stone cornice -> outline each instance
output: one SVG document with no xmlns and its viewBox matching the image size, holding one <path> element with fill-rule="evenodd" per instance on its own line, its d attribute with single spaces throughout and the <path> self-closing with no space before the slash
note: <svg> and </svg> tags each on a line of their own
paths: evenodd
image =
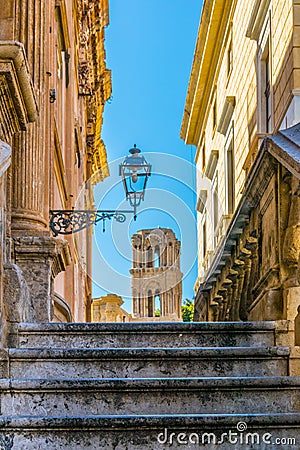
<svg viewBox="0 0 300 450">
<path fill-rule="evenodd" d="M 253 6 L 248 26 L 246 33 L 246 36 L 252 39 L 257 40 L 258 40 L 262 25 L 266 15 L 268 9 L 270 4 L 270 0 L 256 0 Z"/>
<path fill-rule="evenodd" d="M 26 130 L 26 124 L 29 122 L 33 122 L 36 120 L 38 109 L 32 81 L 23 44 L 16 41 L 0 41 L 0 74 L 4 75 L 7 84 L 19 123 L 19 129 Z"/>
<path fill-rule="evenodd" d="M 229 124 L 233 114 L 236 102 L 234 96 L 227 96 L 224 103 L 219 122 L 217 129 L 217 131 L 224 135 L 226 134 Z"/>
<path fill-rule="evenodd" d="M 63 239 L 58 239 L 53 237 L 43 236 L 23 236 L 14 238 L 14 250 L 18 262 L 22 260 L 39 261 L 43 258 L 46 260 L 50 260 L 52 264 L 52 272 L 53 278 L 62 271 L 66 270 L 66 267 L 71 264 L 72 259 L 68 242 Z"/>
<path fill-rule="evenodd" d="M 200 212 L 201 213 L 203 213 L 204 209 L 206 205 L 207 197 L 207 190 L 204 189 L 200 190 L 200 191 L 196 207 L 196 210 Z"/>
<path fill-rule="evenodd" d="M 217 150 L 212 150 L 210 153 L 209 159 L 207 165 L 205 173 L 205 176 L 211 180 L 212 180 L 214 174 L 218 163 L 219 155 L 219 151 Z"/>
<path fill-rule="evenodd" d="M 269 151 L 272 156 L 298 179 L 300 178 L 300 123 L 288 129 L 279 131 L 278 133 L 273 136 L 267 137 L 268 147 Z"/>
</svg>

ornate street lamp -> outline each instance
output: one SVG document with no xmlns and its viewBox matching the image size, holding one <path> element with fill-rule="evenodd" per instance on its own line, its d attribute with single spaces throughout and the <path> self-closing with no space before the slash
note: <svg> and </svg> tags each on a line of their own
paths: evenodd
<svg viewBox="0 0 300 450">
<path fill-rule="evenodd" d="M 127 199 L 133 208 L 133 210 L 69 210 L 51 210 L 49 226 L 56 237 L 59 234 L 66 235 L 75 233 L 89 227 L 102 221 L 103 227 L 103 231 L 105 231 L 105 221 L 114 219 L 121 223 L 126 220 L 126 214 L 134 214 L 134 220 L 136 220 L 137 212 L 137 208 L 144 198 L 147 180 L 151 173 L 151 165 L 147 163 L 144 157 L 140 155 L 141 151 L 134 144 L 134 148 L 129 150 L 131 156 L 126 156 L 122 164 L 120 164 L 120 172 Z"/>
<path fill-rule="evenodd" d="M 151 165 L 145 160 L 144 156 L 140 155 L 141 150 L 136 147 L 134 143 L 134 147 L 129 150 L 130 156 L 126 156 L 122 164 L 120 164 L 120 176 L 122 177 L 124 189 L 126 194 L 126 198 L 134 209 L 134 220 L 136 220 L 136 211 L 142 200 L 144 200 L 145 191 L 148 178 L 151 174 Z"/>
</svg>

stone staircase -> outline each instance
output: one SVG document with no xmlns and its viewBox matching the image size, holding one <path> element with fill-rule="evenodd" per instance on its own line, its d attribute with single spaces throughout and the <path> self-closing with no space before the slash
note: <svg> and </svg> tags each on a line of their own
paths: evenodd
<svg viewBox="0 0 300 450">
<path fill-rule="evenodd" d="M 276 322 L 259 323 L 186 323 L 62 324 L 58 323 L 40 324 L 21 323 L 11 337 L 10 348 L 0 354 L 1 359 L 0 450 L 50 449 L 107 450 L 209 449 L 300 449 L 300 377 L 289 376 L 290 347 L 276 347 Z"/>
</svg>

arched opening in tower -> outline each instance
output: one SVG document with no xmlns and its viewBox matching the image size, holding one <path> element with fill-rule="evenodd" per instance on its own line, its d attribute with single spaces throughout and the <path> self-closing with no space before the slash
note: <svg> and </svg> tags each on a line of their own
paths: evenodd
<svg viewBox="0 0 300 450">
<path fill-rule="evenodd" d="M 148 300 L 147 304 L 148 310 L 148 317 L 153 317 L 154 315 L 154 301 L 153 297 L 152 292 L 150 289 L 148 292 Z"/>
<path fill-rule="evenodd" d="M 154 303 L 155 315 L 156 317 L 160 317 L 162 315 L 161 304 L 161 300 L 159 292 L 158 294 L 157 292 L 154 298 Z"/>
<path fill-rule="evenodd" d="M 154 251 L 154 268 L 159 268 L 160 266 L 160 249 L 158 245 L 156 245 Z"/>
</svg>

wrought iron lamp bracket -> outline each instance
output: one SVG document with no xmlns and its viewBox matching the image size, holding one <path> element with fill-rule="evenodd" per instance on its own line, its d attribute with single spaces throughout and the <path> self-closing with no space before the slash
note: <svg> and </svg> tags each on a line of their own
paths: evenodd
<svg viewBox="0 0 300 450">
<path fill-rule="evenodd" d="M 73 234 L 89 227 L 102 221 L 103 227 L 103 232 L 105 232 L 105 221 L 113 219 L 121 223 L 125 222 L 126 218 L 126 214 L 133 214 L 133 210 L 88 210 L 50 210 L 50 219 L 49 226 L 56 237 L 58 234 L 65 235 Z"/>
</svg>

